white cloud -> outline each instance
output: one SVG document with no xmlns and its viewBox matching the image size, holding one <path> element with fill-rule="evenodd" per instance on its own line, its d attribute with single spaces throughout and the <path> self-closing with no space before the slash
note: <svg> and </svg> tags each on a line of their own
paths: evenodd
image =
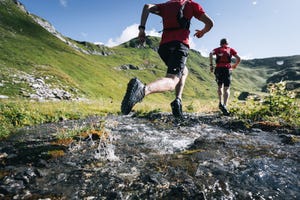
<svg viewBox="0 0 300 200">
<path fill-rule="evenodd" d="M 95 45 L 104 45 L 104 43 L 100 42 L 94 42 Z"/>
<path fill-rule="evenodd" d="M 61 5 L 64 7 L 67 7 L 68 2 L 66 1 L 68 0 L 59 0 Z"/>
<path fill-rule="evenodd" d="M 149 31 L 146 31 L 147 37 L 149 35 L 150 36 L 161 37 L 161 33 L 158 32 L 154 29 L 153 29 Z"/>
<path fill-rule="evenodd" d="M 196 45 L 193 38 L 189 38 L 189 44 L 191 49 L 195 49 L 196 51 Z"/>
<path fill-rule="evenodd" d="M 253 6 L 257 5 L 258 2 L 256 1 L 252 1 L 252 5 L 255 5 Z"/>
<path fill-rule="evenodd" d="M 121 35 L 119 37 L 115 38 L 110 38 L 106 44 L 106 46 L 111 47 L 113 47 L 128 41 L 138 36 L 138 24 L 134 24 L 132 25 L 127 27 L 123 30 Z M 146 35 L 155 36 L 159 37 L 162 35 L 159 33 L 154 29 L 153 29 L 149 31 L 146 31 Z"/>
<path fill-rule="evenodd" d="M 203 57 L 209 57 L 209 53 L 212 51 L 204 47 L 201 48 L 197 49 L 201 54 Z"/>
<path fill-rule="evenodd" d="M 245 55 L 240 55 L 241 59 L 244 60 L 248 60 L 253 59 L 253 54 L 251 53 L 249 53 Z"/>
<path fill-rule="evenodd" d="M 202 56 L 207 57 L 209 56 L 210 50 L 209 50 L 206 48 L 202 46 L 203 47 L 198 48 L 196 43 L 195 42 L 194 38 L 190 37 L 189 40 L 190 49 L 193 49 L 200 52 Z"/>
</svg>

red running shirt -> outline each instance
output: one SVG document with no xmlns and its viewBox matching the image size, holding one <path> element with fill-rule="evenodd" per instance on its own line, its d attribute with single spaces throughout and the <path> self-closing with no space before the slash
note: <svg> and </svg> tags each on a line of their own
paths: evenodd
<svg viewBox="0 0 300 200">
<path fill-rule="evenodd" d="M 229 47 L 225 45 L 222 46 L 213 50 L 212 53 L 212 54 L 217 56 L 216 63 L 216 67 L 220 67 L 231 68 L 231 57 L 237 54 L 237 53 L 234 49 Z"/>
<path fill-rule="evenodd" d="M 163 28 L 166 29 L 174 28 L 179 27 L 179 25 L 177 21 L 177 14 L 180 8 L 184 1 L 185 0 L 171 0 L 167 2 L 160 4 L 155 4 L 158 8 L 159 14 L 162 17 L 163 21 Z M 160 44 L 168 43 L 169 42 L 174 41 L 178 41 L 183 43 L 189 46 L 189 37 L 190 31 L 186 29 L 177 29 L 173 30 L 164 30 L 162 36 L 162 38 Z M 200 19 L 200 18 L 205 12 L 201 6 L 197 3 L 192 1 L 193 0 L 188 0 L 190 1 L 186 3 L 184 11 L 184 16 L 189 19 L 193 17 Z"/>
</svg>

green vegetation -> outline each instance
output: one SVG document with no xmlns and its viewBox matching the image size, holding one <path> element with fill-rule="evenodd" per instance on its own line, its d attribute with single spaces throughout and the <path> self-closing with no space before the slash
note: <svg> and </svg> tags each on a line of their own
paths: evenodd
<svg viewBox="0 0 300 200">
<path fill-rule="evenodd" d="M 119 102 L 116 103 L 105 100 L 99 100 L 76 102 L 63 101 L 55 102 L 38 102 L 23 100 L 0 100 L 0 138 L 6 137 L 13 132 L 17 128 L 45 123 L 56 122 L 63 120 L 82 119 L 91 116 L 104 116 L 108 114 L 120 114 L 120 106 Z M 145 99 L 145 102 L 136 105 L 135 110 L 139 113 L 145 113 L 161 111 L 166 111 L 171 112 L 169 104 L 164 102 L 159 104 L 155 104 L 149 100 Z M 191 102 L 187 101 L 184 105 L 185 112 L 210 112 L 215 111 L 214 105 L 217 103 L 208 103 L 205 101 L 193 101 Z M 191 111 L 187 108 L 192 106 L 194 107 Z"/>
<path fill-rule="evenodd" d="M 0 138 L 8 136 L 12 132 L 17 128 L 33 125 L 45 123 L 56 122 L 63 120 L 70 119 L 79 119 L 84 118 L 88 116 L 99 115 L 97 116 L 105 115 L 109 113 L 117 113 L 119 109 L 116 105 L 109 103 L 105 101 L 75 102 L 68 102 L 64 101 L 60 102 L 32 102 L 23 100 L 17 101 L 12 101 L 2 100 L 0 106 Z"/>
<path fill-rule="evenodd" d="M 269 84 L 268 88 L 269 94 L 259 99 L 256 97 L 249 97 L 246 102 L 235 101 L 235 102 L 230 111 L 236 116 L 242 119 L 246 119 L 256 121 L 267 121 L 274 122 L 282 126 L 300 127 L 300 107 L 299 103 L 295 97 L 295 93 L 287 90 L 286 87 L 286 82 L 281 82 L 274 84 Z"/>
</svg>

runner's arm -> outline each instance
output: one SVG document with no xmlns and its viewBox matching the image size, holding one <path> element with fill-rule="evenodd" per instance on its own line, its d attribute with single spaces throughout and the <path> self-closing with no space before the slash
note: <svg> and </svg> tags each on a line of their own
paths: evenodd
<svg viewBox="0 0 300 200">
<path fill-rule="evenodd" d="M 237 68 L 237 67 L 241 61 L 241 60 L 240 56 L 236 54 L 237 55 L 233 55 L 236 59 L 235 63 L 232 65 L 233 70 L 234 69 Z"/>
<path fill-rule="evenodd" d="M 196 36 L 198 38 L 199 38 L 203 37 L 205 33 L 209 32 L 213 26 L 213 24 L 214 24 L 212 19 L 205 13 L 198 19 L 201 21 L 205 24 L 204 28 L 200 30 L 197 29 L 195 34 L 193 35 Z"/>
<path fill-rule="evenodd" d="M 140 24 L 139 29 L 139 33 L 138 37 L 141 43 L 143 43 L 144 42 L 146 37 L 145 32 L 145 26 L 150 12 L 151 13 L 159 15 L 158 7 L 154 4 L 145 4 L 142 12 Z"/>
</svg>

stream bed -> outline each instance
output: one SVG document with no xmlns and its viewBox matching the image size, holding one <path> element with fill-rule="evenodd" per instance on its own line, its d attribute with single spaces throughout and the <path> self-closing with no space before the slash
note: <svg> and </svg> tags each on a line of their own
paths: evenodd
<svg viewBox="0 0 300 200">
<path fill-rule="evenodd" d="M 109 115 L 104 117 L 90 117 L 84 120 L 64 121 L 55 123 L 23 128 L 9 138 L 0 142 L 0 199 L 83 199 L 87 200 L 100 199 L 118 199 L 122 200 L 151 199 L 197 199 L 201 200 L 220 199 L 234 199 L 253 200 L 276 199 L 293 200 L 300 199 L 300 138 L 298 132 L 279 129 L 266 130 L 259 126 L 249 128 L 242 123 L 229 117 L 224 117 L 217 114 L 192 114 L 186 115 L 184 121 L 177 121 L 168 113 L 155 113 L 146 117 Z M 70 140 L 65 136 L 77 128 L 101 126 L 101 130 L 87 132 Z"/>
</svg>

